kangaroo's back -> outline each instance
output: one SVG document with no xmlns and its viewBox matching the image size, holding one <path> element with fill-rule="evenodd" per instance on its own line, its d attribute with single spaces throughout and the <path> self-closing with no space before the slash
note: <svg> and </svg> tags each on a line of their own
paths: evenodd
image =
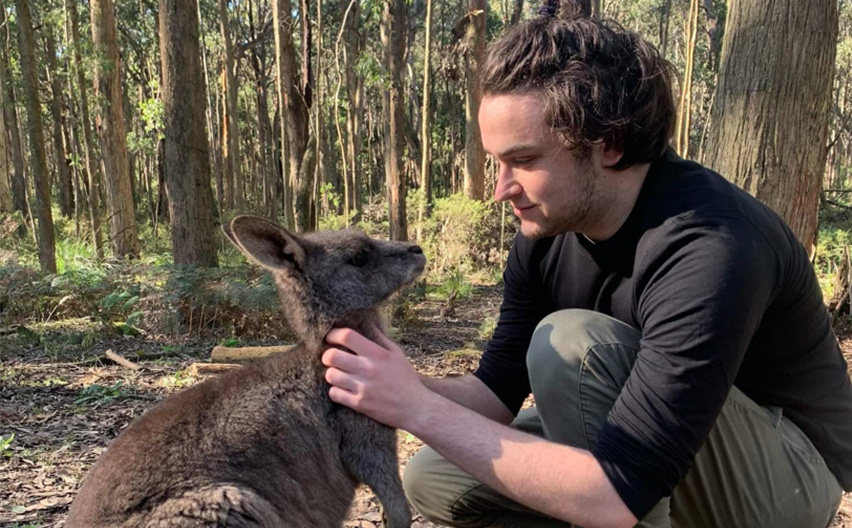
<svg viewBox="0 0 852 528">
<path fill-rule="evenodd" d="M 335 325 L 353 325 L 369 332 L 378 321 L 378 304 L 394 291 L 420 274 L 426 261 L 417 246 L 376 241 L 354 231 L 313 234 L 300 238 L 263 219 L 237 216 L 226 231 L 232 242 L 250 257 L 273 272 L 285 312 L 302 344 L 290 353 L 273 356 L 213 378 L 170 397 L 140 417 L 116 439 L 87 476 L 66 520 L 66 528 L 135 527 L 340 527 L 359 481 L 372 486 L 387 510 L 391 528 L 401 528 L 411 524 L 399 481 L 394 431 L 330 401 L 319 358 L 325 333 Z"/>
</svg>

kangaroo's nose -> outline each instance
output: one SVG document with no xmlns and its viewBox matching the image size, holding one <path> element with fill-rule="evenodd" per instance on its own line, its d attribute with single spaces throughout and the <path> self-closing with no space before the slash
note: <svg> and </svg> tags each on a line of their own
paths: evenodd
<svg viewBox="0 0 852 528">
<path fill-rule="evenodd" d="M 422 254 L 423 252 L 420 246 L 416 245 L 413 245 L 408 248 L 409 253 L 410 252 L 416 254 Z"/>
</svg>

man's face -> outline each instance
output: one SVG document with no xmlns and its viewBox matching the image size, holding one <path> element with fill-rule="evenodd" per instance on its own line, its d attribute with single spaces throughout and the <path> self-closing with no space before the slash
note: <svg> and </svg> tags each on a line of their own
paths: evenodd
<svg viewBox="0 0 852 528">
<path fill-rule="evenodd" d="M 482 142 L 486 151 L 496 158 L 500 165 L 494 200 L 511 202 L 515 215 L 521 219 L 521 231 L 527 237 L 535 239 L 573 231 L 582 233 L 592 219 L 590 215 L 595 201 L 597 176 L 591 161 L 579 159 L 565 147 L 546 122 L 541 96 L 535 93 L 485 96 L 481 101 L 479 116 Z"/>
</svg>

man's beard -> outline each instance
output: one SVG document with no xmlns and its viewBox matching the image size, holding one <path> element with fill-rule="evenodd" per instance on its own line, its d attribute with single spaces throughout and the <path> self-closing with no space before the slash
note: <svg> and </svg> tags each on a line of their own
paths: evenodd
<svg viewBox="0 0 852 528">
<path fill-rule="evenodd" d="M 594 183 L 596 174 L 588 174 L 580 179 L 574 198 L 564 210 L 555 209 L 556 215 L 540 208 L 539 213 L 541 218 L 535 222 L 521 220 L 521 232 L 527 239 L 536 240 L 576 231 L 589 227 L 584 224 L 589 220 L 595 199 Z"/>
</svg>

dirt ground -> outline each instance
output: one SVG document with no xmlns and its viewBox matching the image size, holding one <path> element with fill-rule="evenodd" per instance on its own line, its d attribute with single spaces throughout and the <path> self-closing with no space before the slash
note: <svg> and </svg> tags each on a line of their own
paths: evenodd
<svg viewBox="0 0 852 528">
<path fill-rule="evenodd" d="M 88 344 L 85 337 L 91 333 L 89 321 L 68 321 L 38 329 L 39 339 L 24 331 L 0 335 L 0 437 L 15 436 L 7 446 L 0 441 L 0 527 L 62 527 L 69 504 L 86 471 L 124 427 L 163 397 L 200 380 L 187 374 L 189 364 L 207 359 L 214 343 L 164 341 L 151 336 L 126 337 Z M 435 376 L 467 373 L 475 367 L 487 331 L 482 322 L 494 320 L 498 311 L 500 291 L 495 287 L 480 287 L 468 299 L 456 301 L 455 314 L 441 313 L 442 304 L 427 300 L 414 305 L 403 318 L 396 339 L 402 344 L 418 371 Z M 378 503 L 368 489 L 360 489 L 345 527 L 373 528 L 381 525 Z M 87 358 L 100 356 L 108 349 L 132 359 L 140 353 L 161 357 L 137 362 L 144 368 L 138 371 Z M 399 432 L 399 451 L 403 466 L 423 445 L 410 434 Z M 847 495 L 832 527 L 852 528 L 852 495 Z M 842 338 L 845 356 L 852 361 L 852 335 Z M 435 525 L 416 516 L 414 528 L 431 528 Z"/>
</svg>

